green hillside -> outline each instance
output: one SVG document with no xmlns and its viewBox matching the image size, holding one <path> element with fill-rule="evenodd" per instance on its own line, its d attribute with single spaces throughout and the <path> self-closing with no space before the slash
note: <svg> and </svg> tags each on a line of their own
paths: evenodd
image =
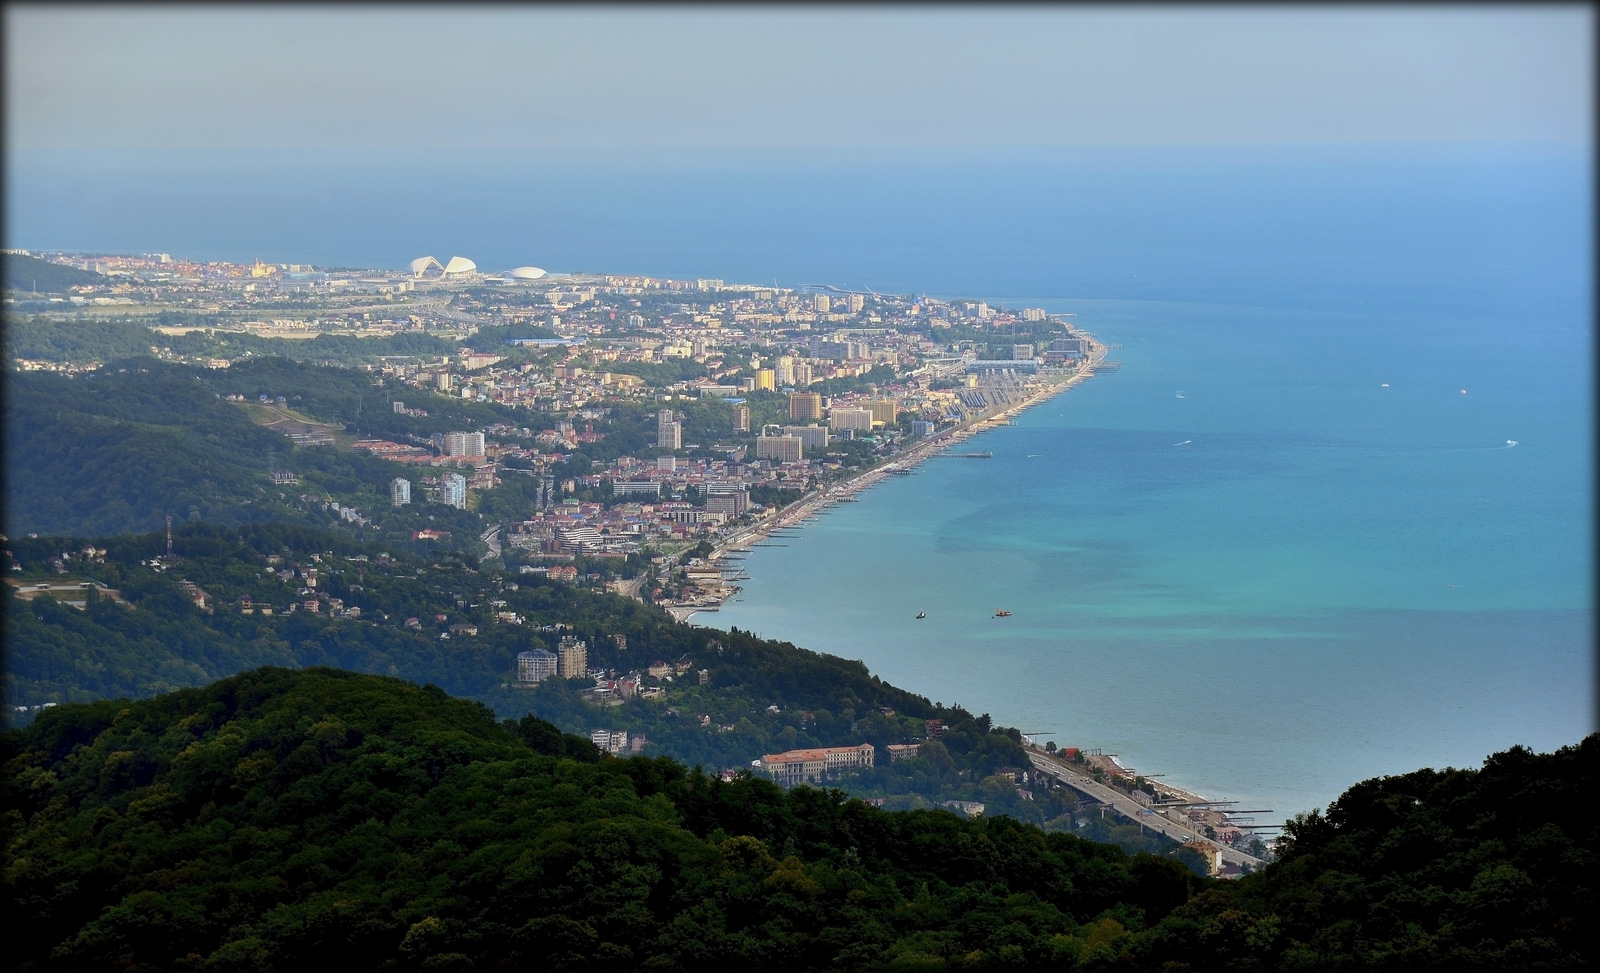
<svg viewBox="0 0 1600 973">
<path fill-rule="evenodd" d="M 1067 789 L 1040 789 L 1024 800 L 1008 772 L 1029 766 L 1017 732 L 955 706 L 938 705 L 877 679 L 860 663 L 741 633 L 695 628 L 641 602 L 530 576 L 509 576 L 444 553 L 406 554 L 312 527 L 257 525 L 235 530 L 195 524 L 175 531 L 176 562 L 166 567 L 145 563 L 165 550 L 161 533 L 96 541 L 14 538 L 8 543 L 23 583 L 69 576 L 103 583 L 122 599 L 96 598 L 80 610 L 43 595 L 30 601 L 7 595 L 6 702 L 13 707 L 151 695 L 204 684 L 259 665 L 332 666 L 429 682 L 488 704 L 502 717 L 539 716 L 581 736 L 599 728 L 628 731 L 647 752 L 713 768 L 744 767 L 762 754 L 803 747 L 904 743 L 926 736 L 926 719 L 943 720 L 945 736 L 918 756 L 859 773 L 846 784 L 857 795 L 889 798 L 897 806 L 927 806 L 947 800 L 979 801 L 995 812 L 1040 824 L 1069 817 L 1078 802 Z M 554 647 L 568 633 L 588 643 L 590 667 L 639 671 L 657 660 L 681 660 L 707 676 L 655 681 L 664 695 L 605 705 L 582 697 L 591 680 L 549 680 L 535 688 L 512 687 L 518 651 Z M 1096 833 L 1136 850 L 1175 851 L 1169 842 L 1097 827 Z M 198 607 L 183 582 L 198 586 L 207 603 Z M 251 599 L 251 613 L 240 610 L 240 598 Z"/>
<path fill-rule="evenodd" d="M 261 337 L 227 330 L 191 331 L 181 334 L 156 333 L 151 328 L 162 325 L 184 326 L 214 329 L 226 325 L 214 315 L 165 311 L 159 313 L 108 318 L 83 316 L 65 319 L 40 315 L 17 315 L 6 321 L 5 352 L 7 359 L 19 358 L 80 365 L 151 354 L 152 346 L 170 350 L 173 355 L 192 358 L 241 360 L 248 356 L 349 365 L 376 362 L 387 356 L 434 356 L 451 354 L 460 348 L 455 343 L 427 334 L 404 333 L 381 338 L 362 338 L 346 335 L 321 334 L 306 340 Z"/>
<path fill-rule="evenodd" d="M 110 362 L 98 371 L 72 377 L 48 372 L 20 372 L 7 375 L 5 533 L 101 536 L 148 531 L 164 526 L 165 517 L 225 524 L 257 523 L 272 520 L 336 524 L 339 518 L 297 499 L 302 492 L 375 511 L 387 507 L 389 479 L 408 474 L 405 467 L 344 448 L 295 446 L 287 436 L 254 423 L 244 407 L 226 400 L 229 395 L 284 397 L 295 411 L 364 436 L 405 436 L 487 424 L 502 418 L 496 407 L 444 399 L 429 418 L 396 415 L 388 407 L 385 390 L 360 370 L 309 365 L 278 358 L 251 359 L 227 369 L 208 369 L 137 358 Z M 475 514 L 419 506 L 385 516 L 386 537 L 400 543 L 420 526 L 434 526 L 475 537 L 482 529 Z M 273 487 L 269 474 L 277 466 L 295 472 L 304 484 L 298 489 Z M 508 503 L 525 484 L 515 480 L 502 493 Z"/>
<path fill-rule="evenodd" d="M 3 283 L 4 289 L 30 293 L 55 294 L 65 293 L 70 287 L 82 285 L 107 285 L 111 280 L 104 275 L 20 254 L 3 254 L 4 278 Z"/>
<path fill-rule="evenodd" d="M 747 776 L 724 782 L 664 759 L 602 757 L 586 742 L 535 719 L 497 722 L 484 706 L 399 680 L 327 670 L 258 669 L 205 687 L 150 699 L 61 706 L 3 738 L 8 959 L 15 970 L 385 969 L 780 970 L 1582 970 L 1599 960 L 1592 925 L 1597 838 L 1583 799 L 1594 792 L 1600 736 L 1548 756 L 1517 749 L 1491 758 L 1482 771 L 1425 771 L 1353 787 L 1328 812 L 1296 820 L 1285 861 L 1232 884 L 1198 879 L 1176 863 L 1033 828 L 1004 817 L 966 821 L 944 812 L 886 812 L 813 787 L 786 791 Z"/>
</svg>

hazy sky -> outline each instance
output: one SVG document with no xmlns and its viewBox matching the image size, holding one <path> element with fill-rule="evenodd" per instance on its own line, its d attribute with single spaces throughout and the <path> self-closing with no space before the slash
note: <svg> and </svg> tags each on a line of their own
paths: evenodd
<svg viewBox="0 0 1600 973">
<path fill-rule="evenodd" d="M 1587 7 L 1388 7 L 884 8 L 419 8 L 9 7 L 5 12 L 6 136 L 12 149 L 681 146 L 781 146 L 1410 141 L 1516 141 L 1586 143 L 1592 136 L 1592 13 Z"/>
</svg>

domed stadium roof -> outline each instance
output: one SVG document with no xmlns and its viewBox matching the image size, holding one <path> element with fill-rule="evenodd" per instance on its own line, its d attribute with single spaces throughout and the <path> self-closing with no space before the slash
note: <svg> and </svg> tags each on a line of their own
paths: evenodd
<svg viewBox="0 0 1600 973">
<path fill-rule="evenodd" d="M 476 272 L 477 266 L 473 260 L 459 256 L 453 256 L 443 268 L 443 272 L 445 276 L 466 275 Z"/>
<path fill-rule="evenodd" d="M 523 280 L 535 280 L 546 276 L 547 272 L 541 268 L 529 266 L 525 266 L 515 268 L 507 272 L 506 276 L 514 279 Z"/>
<path fill-rule="evenodd" d="M 410 262 L 410 269 L 414 277 L 420 277 L 430 268 L 437 268 L 443 273 L 444 268 L 437 259 L 430 255 L 418 258 Z"/>
</svg>

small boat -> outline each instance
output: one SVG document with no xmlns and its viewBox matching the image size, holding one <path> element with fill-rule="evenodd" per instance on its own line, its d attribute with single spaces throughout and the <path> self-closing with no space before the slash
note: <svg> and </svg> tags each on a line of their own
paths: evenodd
<svg viewBox="0 0 1600 973">
<path fill-rule="evenodd" d="M 919 611 L 917 615 L 916 614 L 916 619 L 925 619 L 925 612 Z"/>
<path fill-rule="evenodd" d="M 1012 611 L 1003 609 L 997 609 L 995 613 L 994 617 L 1010 617 L 1013 613 Z"/>
</svg>

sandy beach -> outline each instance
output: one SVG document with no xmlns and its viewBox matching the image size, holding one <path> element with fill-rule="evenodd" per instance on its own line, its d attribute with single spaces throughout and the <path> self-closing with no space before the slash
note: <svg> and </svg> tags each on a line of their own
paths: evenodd
<svg viewBox="0 0 1600 973">
<path fill-rule="evenodd" d="M 710 559 L 715 560 L 730 551 L 745 550 L 777 530 L 798 527 L 807 519 L 833 503 L 848 499 L 898 471 L 907 470 L 948 448 L 996 426 L 1008 424 L 1013 417 L 1079 384 L 1093 375 L 1096 367 L 1104 361 L 1108 347 L 1091 339 L 1089 353 L 1083 365 L 1073 374 L 1059 381 L 1046 383 L 1032 390 L 1021 401 L 939 433 L 903 451 L 887 462 L 831 487 L 822 493 L 804 498 L 763 521 L 720 540 L 711 552 Z"/>
</svg>

